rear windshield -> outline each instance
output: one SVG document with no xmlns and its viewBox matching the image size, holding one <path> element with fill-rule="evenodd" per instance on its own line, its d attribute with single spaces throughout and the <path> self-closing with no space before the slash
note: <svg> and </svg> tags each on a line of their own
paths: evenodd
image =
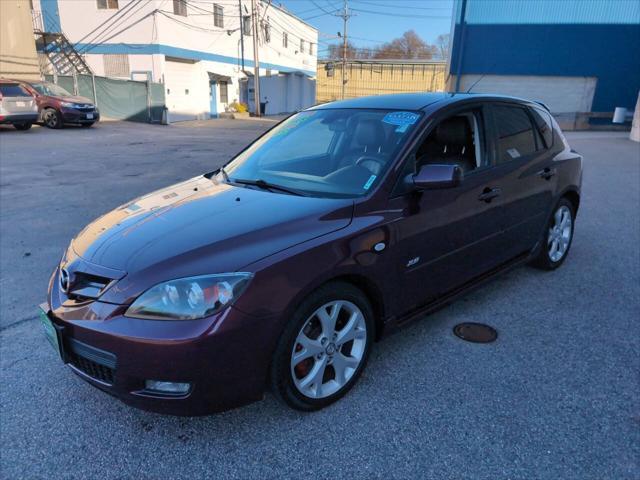
<svg viewBox="0 0 640 480">
<path fill-rule="evenodd" d="M 17 84 L 0 84 L 0 92 L 2 96 L 9 97 L 30 97 L 31 95 L 26 89 L 21 86 Z"/>
</svg>

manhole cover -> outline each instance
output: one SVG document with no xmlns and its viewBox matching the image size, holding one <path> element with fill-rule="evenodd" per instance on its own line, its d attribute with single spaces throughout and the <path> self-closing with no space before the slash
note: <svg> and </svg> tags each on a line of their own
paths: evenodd
<svg viewBox="0 0 640 480">
<path fill-rule="evenodd" d="M 498 335 L 496 330 L 488 325 L 468 322 L 459 324 L 454 327 L 453 331 L 456 336 L 466 341 L 477 343 L 490 343 L 496 340 Z"/>
</svg>

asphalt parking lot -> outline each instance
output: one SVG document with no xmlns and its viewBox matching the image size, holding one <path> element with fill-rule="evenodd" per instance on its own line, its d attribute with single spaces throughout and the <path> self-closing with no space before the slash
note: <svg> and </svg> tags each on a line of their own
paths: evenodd
<svg viewBox="0 0 640 480">
<path fill-rule="evenodd" d="M 48 279 L 68 242 L 87 222 L 136 196 L 214 169 L 273 122 L 220 120 L 167 127 L 125 123 L 102 123 L 91 129 L 46 130 L 37 126 L 27 133 L 0 127 L 0 457 L 2 478 L 272 478 L 297 477 L 329 478 L 640 479 L 640 148 L 623 133 L 583 132 L 567 134 L 571 145 L 585 156 L 584 192 L 571 253 L 561 270 L 548 274 L 523 266 L 468 296 L 376 345 L 371 360 L 359 383 L 345 399 L 323 411 L 307 415 L 289 410 L 269 395 L 262 402 L 214 416 L 194 418 L 169 417 L 132 409 L 83 382 L 57 360 L 36 319 L 36 306 L 45 299 Z M 499 341 L 486 345 L 466 343 L 453 336 L 452 327 L 462 321 L 488 322 L 499 330 Z"/>
</svg>

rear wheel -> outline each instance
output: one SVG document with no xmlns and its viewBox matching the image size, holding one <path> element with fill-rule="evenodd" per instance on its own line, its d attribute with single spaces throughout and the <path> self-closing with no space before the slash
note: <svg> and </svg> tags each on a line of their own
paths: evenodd
<svg viewBox="0 0 640 480">
<path fill-rule="evenodd" d="M 575 212 L 572 204 L 567 198 L 562 198 L 557 204 L 546 228 L 539 253 L 532 263 L 536 267 L 547 270 L 552 270 L 557 268 L 563 263 L 567 256 L 572 242 L 574 227 Z"/>
<path fill-rule="evenodd" d="M 32 126 L 32 123 L 27 122 L 25 123 L 19 123 L 13 124 L 14 128 L 21 131 L 29 130 Z"/>
<path fill-rule="evenodd" d="M 318 410 L 340 399 L 352 388 L 365 367 L 374 335 L 373 311 L 365 295 L 353 285 L 343 282 L 336 282 L 324 286 L 312 294 L 302 303 L 285 329 L 276 349 L 271 368 L 271 382 L 274 391 L 282 400 L 295 409 L 307 411 Z"/>
<path fill-rule="evenodd" d="M 43 116 L 43 121 L 46 127 L 56 129 L 62 128 L 63 123 L 61 114 L 56 110 L 52 108 L 49 108 L 44 111 Z"/>
</svg>

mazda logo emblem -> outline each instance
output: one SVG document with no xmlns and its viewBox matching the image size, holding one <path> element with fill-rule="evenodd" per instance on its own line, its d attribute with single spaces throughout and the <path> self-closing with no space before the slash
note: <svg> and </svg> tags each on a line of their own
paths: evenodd
<svg viewBox="0 0 640 480">
<path fill-rule="evenodd" d="M 60 272 L 60 278 L 59 276 L 60 285 L 61 289 L 66 293 L 68 293 L 70 285 L 70 279 L 69 272 L 64 268 L 62 268 Z"/>
</svg>

